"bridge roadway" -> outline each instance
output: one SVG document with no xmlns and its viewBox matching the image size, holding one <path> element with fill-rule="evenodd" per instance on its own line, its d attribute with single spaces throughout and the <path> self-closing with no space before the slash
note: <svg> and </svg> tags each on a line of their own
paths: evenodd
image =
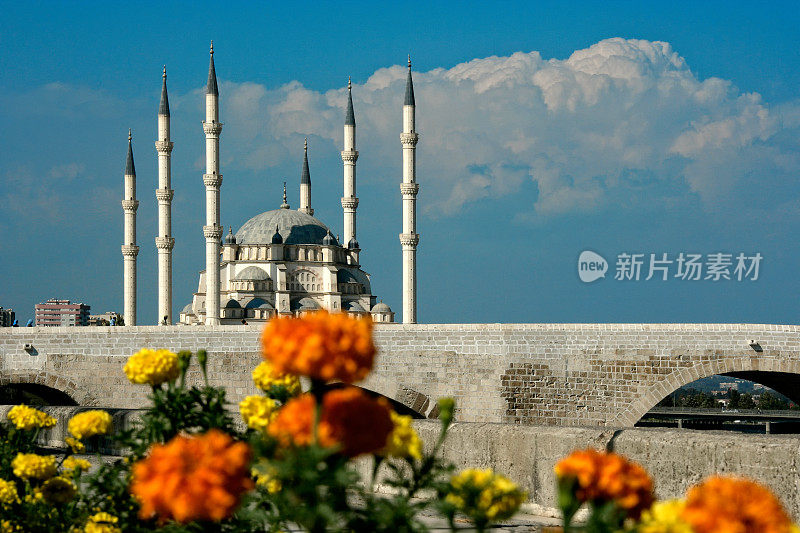
<svg viewBox="0 0 800 533">
<path fill-rule="evenodd" d="M 670 418 L 693 419 L 713 419 L 736 420 L 783 421 L 800 421 L 800 411 L 792 410 L 761 410 L 757 409 L 727 410 L 704 408 L 680 408 L 656 407 L 647 412 L 644 418 L 656 418 L 660 416 L 669 416 Z"/>
<path fill-rule="evenodd" d="M 672 391 L 704 376 L 722 374 L 744 378 L 769 386 L 800 404 L 800 326 L 735 324 L 377 324 L 374 337 L 380 351 L 374 372 L 360 385 L 402 403 L 423 417 L 435 416 L 436 398 L 450 395 L 458 401 L 457 421 L 549 426 L 586 426 L 631 427 Z M 161 347 L 173 350 L 206 348 L 209 352 L 212 383 L 225 386 L 233 402 L 256 392 L 249 374 L 260 359 L 259 346 L 260 326 L 165 326 L 50 328 L 0 328 L 0 385 L 9 384 L 49 387 L 69 395 L 77 404 L 136 409 L 145 403 L 147 389 L 129 384 L 121 370 L 126 358 L 142 347 Z M 196 368 L 189 378 L 200 380 Z"/>
<path fill-rule="evenodd" d="M 748 410 L 724 410 L 704 408 L 682 408 L 656 407 L 647 412 L 638 425 L 642 427 L 664 427 L 663 420 L 667 419 L 673 421 L 678 429 L 721 429 L 751 432 L 763 424 L 765 433 L 770 434 L 774 432 L 783 433 L 800 433 L 800 412 L 791 410 L 760 410 L 756 409 Z"/>
</svg>

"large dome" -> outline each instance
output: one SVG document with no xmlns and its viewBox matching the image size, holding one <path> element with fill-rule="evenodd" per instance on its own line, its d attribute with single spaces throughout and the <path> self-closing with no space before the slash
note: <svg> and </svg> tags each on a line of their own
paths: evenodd
<svg viewBox="0 0 800 533">
<path fill-rule="evenodd" d="M 283 238 L 283 244 L 322 244 L 323 239 L 327 234 L 329 230 L 323 223 L 314 217 L 300 211 L 282 208 L 262 213 L 248 220 L 236 233 L 236 240 L 239 245 L 271 244 L 276 227 Z"/>
</svg>

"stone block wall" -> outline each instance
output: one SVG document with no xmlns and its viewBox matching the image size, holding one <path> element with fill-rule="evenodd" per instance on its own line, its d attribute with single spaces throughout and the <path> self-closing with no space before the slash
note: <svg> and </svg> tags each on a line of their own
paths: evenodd
<svg viewBox="0 0 800 533">
<path fill-rule="evenodd" d="M 463 421 L 568 426 L 630 427 L 648 410 L 678 387 L 709 375 L 727 373 L 758 379 L 790 396 L 800 394 L 800 330 L 799 326 L 731 324 L 508 324 L 422 325 L 376 324 L 375 338 L 379 351 L 374 372 L 360 385 L 408 405 L 424 416 L 434 416 L 437 397 L 452 396 L 458 401 L 457 419 Z M 38 383 L 62 390 L 81 404 L 132 409 L 143 404 L 147 390 L 129 384 L 121 370 L 126 358 L 142 347 L 161 347 L 173 350 L 207 348 L 210 356 L 209 371 L 213 383 L 226 386 L 233 402 L 255 391 L 249 374 L 259 360 L 259 326 L 246 326 L 166 326 L 63 328 L 0 328 L 0 383 Z M 194 368 L 190 379 L 199 380 L 199 373 Z"/>
<path fill-rule="evenodd" d="M 750 435 L 729 432 L 656 429 L 626 429 L 614 431 L 601 429 L 530 426 L 498 424 L 455 423 L 442 450 L 444 456 L 460 468 L 491 468 L 517 482 L 529 495 L 528 510 L 537 514 L 558 516 L 554 464 L 574 450 L 590 447 L 603 450 L 611 440 L 615 451 L 641 464 L 653 478 L 657 497 L 661 499 L 682 497 L 690 486 L 715 473 L 744 476 L 764 484 L 772 489 L 795 519 L 800 518 L 800 436 Z M 415 426 L 426 444 L 431 446 L 438 434 L 440 424 L 430 421 L 418 421 Z"/>
</svg>

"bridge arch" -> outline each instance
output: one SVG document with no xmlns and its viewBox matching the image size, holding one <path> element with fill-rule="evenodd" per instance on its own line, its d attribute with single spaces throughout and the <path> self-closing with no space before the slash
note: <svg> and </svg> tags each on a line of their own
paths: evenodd
<svg viewBox="0 0 800 533">
<path fill-rule="evenodd" d="M 372 397 L 378 397 L 386 399 L 390 404 L 394 411 L 401 415 L 407 415 L 417 419 L 427 418 L 425 412 L 420 412 L 418 403 L 409 402 L 407 398 L 401 396 L 397 399 L 390 396 L 374 390 L 356 385 L 350 385 L 336 382 L 325 385 L 325 390 L 331 390 L 340 389 L 346 387 L 355 387 L 360 389 Z"/>
<path fill-rule="evenodd" d="M 663 399 L 674 391 L 699 379 L 715 375 L 724 375 L 744 379 L 767 386 L 789 398 L 800 405 L 800 360 L 780 360 L 770 357 L 761 358 L 756 356 L 748 355 L 746 356 L 730 356 L 720 360 L 706 361 L 674 371 L 663 379 L 644 385 L 637 395 L 637 399 L 624 411 L 620 413 L 606 425 L 627 427 L 632 426 Z"/>
<path fill-rule="evenodd" d="M 58 393 L 70 399 L 74 405 L 87 406 L 91 406 L 96 405 L 97 401 L 89 391 L 87 387 L 81 387 L 74 381 L 47 371 L 37 371 L 33 372 L 16 372 L 0 374 L 0 387 L 19 386 L 30 385 L 32 390 L 38 390 L 43 392 L 54 391 L 51 397 L 59 397 Z"/>
</svg>

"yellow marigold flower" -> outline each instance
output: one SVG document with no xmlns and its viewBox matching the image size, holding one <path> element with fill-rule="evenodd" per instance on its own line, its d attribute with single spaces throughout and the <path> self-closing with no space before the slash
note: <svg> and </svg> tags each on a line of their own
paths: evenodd
<svg viewBox="0 0 800 533">
<path fill-rule="evenodd" d="M 490 469 L 483 470 L 473 469 L 467 469 L 451 478 L 449 491 L 445 500 L 454 505 L 457 509 L 471 518 L 477 524 L 484 524 L 490 522 L 508 519 L 516 512 L 527 496 L 518 486 L 503 476 L 496 474 Z"/>
<path fill-rule="evenodd" d="M 252 377 L 255 384 L 258 388 L 266 392 L 275 387 L 284 387 L 290 396 L 295 396 L 300 393 L 301 389 L 300 380 L 296 375 L 278 372 L 269 362 L 263 361 L 252 371 Z"/>
<path fill-rule="evenodd" d="M 83 459 L 77 458 L 73 456 L 69 456 L 64 460 L 62 464 L 62 468 L 65 472 L 72 473 L 86 471 L 91 467 L 90 461 Z"/>
<path fill-rule="evenodd" d="M 386 445 L 381 454 L 385 456 L 406 457 L 417 459 L 421 459 L 422 455 L 422 443 L 417 433 L 411 425 L 413 417 L 405 415 L 400 415 L 392 411 L 391 413 L 391 419 L 394 425 L 393 429 L 388 438 Z"/>
<path fill-rule="evenodd" d="M 282 488 L 281 481 L 275 478 L 274 470 L 268 465 L 263 463 L 257 465 L 251 470 L 251 474 L 256 480 L 256 486 L 265 488 L 270 494 L 278 493 Z"/>
<path fill-rule="evenodd" d="M 22 530 L 20 526 L 16 525 L 10 520 L 2 520 L 0 523 L 0 533 L 12 533 L 16 531 L 20 531 Z"/>
<path fill-rule="evenodd" d="M 17 489 L 15 483 L 11 481 L 5 480 L 0 478 L 0 504 L 4 505 L 8 505 L 19 502 L 19 498 Z"/>
<path fill-rule="evenodd" d="M 124 367 L 124 371 L 129 380 L 135 384 L 148 384 L 152 386 L 157 386 L 165 382 L 172 381 L 178 377 L 180 371 L 178 358 L 177 354 L 164 349 L 154 350 L 144 348 L 129 358 Z"/>
<path fill-rule="evenodd" d="M 560 484 L 575 482 L 574 495 L 579 502 L 593 501 L 601 503 L 613 501 L 632 518 L 638 518 L 643 510 L 649 508 L 654 501 L 652 480 L 641 466 L 617 454 L 610 452 L 601 452 L 591 449 L 574 452 L 556 464 L 554 469 Z"/>
<path fill-rule="evenodd" d="M 41 489 L 36 488 L 31 492 L 25 495 L 24 500 L 27 503 L 44 503 L 44 498 Z"/>
<path fill-rule="evenodd" d="M 53 477 L 56 473 L 55 457 L 51 456 L 43 456 L 35 454 L 18 453 L 12 463 L 12 467 L 14 475 L 22 479 L 36 479 L 45 480 Z"/>
<path fill-rule="evenodd" d="M 63 504 L 68 502 L 73 499 L 77 491 L 77 487 L 69 479 L 59 476 L 45 481 L 41 488 L 42 494 L 45 500 L 51 504 Z"/>
<path fill-rule="evenodd" d="M 112 417 L 108 412 L 100 410 L 91 410 L 76 414 L 68 421 L 68 430 L 72 435 L 78 439 L 83 439 L 90 438 L 94 436 L 107 434 L 111 430 L 112 422 Z"/>
<path fill-rule="evenodd" d="M 77 453 L 81 452 L 85 449 L 85 445 L 79 440 L 72 437 L 65 437 L 65 443 L 69 446 L 73 453 Z"/>
<path fill-rule="evenodd" d="M 247 396 L 239 405 L 241 415 L 248 427 L 260 431 L 265 431 L 269 425 L 276 417 L 278 405 L 276 401 L 266 397 L 265 396 Z"/>
<path fill-rule="evenodd" d="M 121 533 L 121 529 L 115 525 L 120 521 L 117 517 L 105 512 L 99 512 L 89 517 L 89 518 L 83 531 L 86 533 Z"/>
<path fill-rule="evenodd" d="M 272 363 L 276 371 L 308 376 L 313 379 L 328 381 L 335 379 L 350 383 L 363 379 L 372 368 L 376 351 L 372 338 L 372 322 L 369 317 L 355 318 L 343 313 L 329 313 L 325 311 L 317 311 L 298 318 L 290 317 L 277 317 L 269 321 L 262 334 L 261 339 L 264 357 Z"/>
<path fill-rule="evenodd" d="M 681 500 L 667 500 L 654 503 L 651 508 L 643 511 L 637 531 L 639 533 L 693 533 L 691 526 L 680 518 L 685 506 L 685 502 Z"/>
<path fill-rule="evenodd" d="M 682 519 L 689 523 L 695 533 L 735 532 L 740 533 L 789 533 L 793 526 L 788 514 L 776 496 L 767 488 L 755 482 L 743 478 L 716 476 L 712 476 L 700 484 L 689 489 L 686 500 L 686 505 L 681 515 Z"/>
<path fill-rule="evenodd" d="M 18 429 L 27 431 L 38 428 L 49 428 L 55 426 L 57 422 L 56 419 L 37 409 L 22 404 L 14 406 L 8 413 L 7 417 L 14 425 Z"/>
</svg>

